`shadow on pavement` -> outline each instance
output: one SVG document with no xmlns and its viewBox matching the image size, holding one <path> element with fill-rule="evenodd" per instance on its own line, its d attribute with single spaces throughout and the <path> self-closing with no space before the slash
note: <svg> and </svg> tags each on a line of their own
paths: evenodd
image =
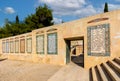
<svg viewBox="0 0 120 81">
<path fill-rule="evenodd" d="M 0 58 L 0 62 L 1 61 L 7 60 L 7 58 Z"/>
<path fill-rule="evenodd" d="M 82 53 L 81 55 L 75 56 L 71 56 L 71 61 L 79 66 L 84 67 L 84 55 Z"/>
</svg>

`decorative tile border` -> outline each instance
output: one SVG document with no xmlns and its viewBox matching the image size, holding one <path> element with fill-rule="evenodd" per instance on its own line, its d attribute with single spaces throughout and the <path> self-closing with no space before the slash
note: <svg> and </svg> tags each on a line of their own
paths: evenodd
<svg viewBox="0 0 120 81">
<path fill-rule="evenodd" d="M 110 31 L 109 24 L 100 24 L 102 25 L 92 26 L 87 28 L 87 36 L 88 40 L 87 38 L 88 42 L 88 48 L 87 46 L 88 51 L 88 55 L 93 56 L 110 56 Z"/>
<path fill-rule="evenodd" d="M 57 54 L 58 50 L 57 52 L 58 49 L 57 48 L 57 42 L 58 44 L 57 38 L 58 38 L 57 36 L 57 32 L 53 33 L 51 33 L 47 34 L 47 53 L 50 54 Z M 51 49 L 52 47 L 52 51 Z M 54 50 L 53 51 L 53 49 L 54 49 Z"/>
<path fill-rule="evenodd" d="M 44 35 L 37 35 L 36 38 L 36 53 L 39 54 L 44 54 Z"/>
</svg>

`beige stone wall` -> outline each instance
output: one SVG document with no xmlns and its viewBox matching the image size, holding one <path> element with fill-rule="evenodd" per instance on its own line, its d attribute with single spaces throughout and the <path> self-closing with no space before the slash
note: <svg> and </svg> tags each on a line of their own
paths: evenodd
<svg viewBox="0 0 120 81">
<path fill-rule="evenodd" d="M 79 54 L 83 54 L 83 47 L 84 46 L 80 45 L 76 47 L 76 56 L 81 55 Z"/>
<path fill-rule="evenodd" d="M 106 23 L 108 23 L 110 24 L 110 56 L 97 56 L 99 57 L 95 56 L 89 56 L 87 55 L 87 51 L 85 51 L 85 58 L 84 56 L 85 60 L 84 59 L 85 63 L 85 68 L 90 68 L 88 67 L 94 66 L 101 63 L 114 58 L 116 57 L 120 57 L 120 49 L 118 48 L 120 43 L 120 38 L 118 38 L 120 37 L 116 38 L 118 32 L 119 34 L 120 30 L 120 27 L 119 29 L 120 23 L 119 25 L 120 19 L 119 20 L 120 11 L 115 11 L 111 12 L 102 14 L 100 14 L 96 16 L 91 17 L 90 19 L 93 19 L 103 17 L 107 17 L 110 19 L 103 22 L 100 22 L 88 24 L 86 24 L 88 28 L 88 26 L 103 24 Z M 87 49 L 87 48 L 86 45 L 87 47 L 87 42 L 85 42 L 85 49 Z M 88 38 L 84 39 L 87 40 L 87 39 Z M 91 60 L 91 64 L 90 62 Z"/>
<path fill-rule="evenodd" d="M 84 37 L 84 65 L 87 69 L 94 65 L 99 64 L 115 57 L 120 57 L 120 47 L 119 49 L 120 41 L 120 10 L 116 10 L 118 11 L 107 12 L 109 13 L 100 14 L 93 16 L 92 16 L 78 20 L 65 23 L 48 27 L 44 28 L 39 28 L 41 29 L 34 30 L 30 33 L 28 33 L 11 37 L 2 39 L 0 39 L 0 54 L 3 54 L 3 57 L 6 57 L 10 59 L 18 60 L 22 60 L 34 62 L 48 63 L 52 64 L 56 64 L 65 65 L 66 63 L 66 44 L 64 39 L 68 39 L 74 37 Z M 88 56 L 87 51 L 88 53 L 87 46 L 87 41 L 90 39 L 87 39 L 87 27 L 92 26 L 103 24 L 106 24 L 104 23 L 109 23 L 110 25 L 110 56 Z M 3 53 L 2 50 L 2 41 L 11 40 L 15 40 L 15 38 L 18 38 L 18 40 L 25 38 L 25 53 L 20 53 L 20 47 L 19 49 L 19 53 Z M 56 54 L 51 54 L 53 55 L 47 54 L 47 35 L 50 33 L 55 33 L 53 32 L 57 32 L 58 48 L 58 53 Z M 39 35 L 44 35 L 44 54 L 36 54 L 36 36 Z M 26 46 L 26 39 L 30 37 L 31 39 L 32 37 L 32 53 L 27 53 Z M 99 18 L 110 18 L 107 20 L 97 22 L 87 23 L 92 20 L 96 19 Z"/>
<path fill-rule="evenodd" d="M 83 40 L 73 40 L 75 41 L 71 41 L 71 54 L 73 55 L 79 56 L 79 55 L 83 53 Z M 73 54 L 73 53 L 74 53 L 75 54 Z"/>
</svg>

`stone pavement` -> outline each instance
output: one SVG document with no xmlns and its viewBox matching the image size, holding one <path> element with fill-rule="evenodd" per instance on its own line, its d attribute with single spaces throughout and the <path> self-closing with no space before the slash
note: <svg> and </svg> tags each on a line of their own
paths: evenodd
<svg viewBox="0 0 120 81">
<path fill-rule="evenodd" d="M 0 81 L 46 81 L 55 73 L 62 67 L 60 66 L 47 64 L 33 63 L 26 62 L 22 61 L 17 61 L 7 60 L 3 60 L 1 61 L 0 62 Z"/>
<path fill-rule="evenodd" d="M 89 71 L 84 69 L 81 67 L 71 62 L 72 63 L 70 63 L 64 67 L 63 67 L 55 74 L 47 81 L 89 81 Z"/>
</svg>

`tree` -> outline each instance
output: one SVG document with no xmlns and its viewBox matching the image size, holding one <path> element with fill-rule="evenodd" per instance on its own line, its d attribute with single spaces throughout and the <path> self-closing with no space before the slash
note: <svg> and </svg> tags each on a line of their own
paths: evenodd
<svg viewBox="0 0 120 81">
<path fill-rule="evenodd" d="M 16 19 L 16 24 L 19 24 L 19 18 L 17 14 Z"/>
<path fill-rule="evenodd" d="M 64 23 L 63 19 L 61 23 Z"/>
<path fill-rule="evenodd" d="M 52 21 L 53 19 L 52 12 L 51 8 L 50 10 L 46 4 L 44 6 L 40 6 L 36 8 L 36 12 L 35 13 L 30 15 L 25 19 L 25 23 L 32 29 L 38 29 L 39 28 L 48 26 L 53 25 Z"/>
<path fill-rule="evenodd" d="M 0 38 L 6 37 L 5 36 L 5 29 L 2 27 L 0 27 Z"/>
<path fill-rule="evenodd" d="M 43 23 L 44 26 L 54 25 L 53 24 L 51 21 L 53 20 L 52 11 L 53 10 L 50 10 L 46 4 L 42 7 L 43 6 L 38 6 L 40 7 L 36 8 L 36 13 L 35 13 L 38 18 L 38 23 Z"/>
<path fill-rule="evenodd" d="M 104 8 L 104 13 L 107 12 L 108 12 L 108 5 L 109 4 L 105 3 Z"/>
<path fill-rule="evenodd" d="M 5 25 L 1 28 L 0 29 L 0 38 L 9 37 L 9 36 L 13 36 L 25 33 L 30 32 L 35 29 L 38 29 L 39 28 L 48 26 L 53 25 L 52 19 L 53 21 L 52 11 L 53 10 L 49 9 L 47 5 L 43 5 L 45 6 L 40 6 L 37 8 L 36 9 L 35 13 L 30 15 L 27 15 L 29 16 L 25 18 L 24 22 L 20 22 L 19 19 L 18 15 L 16 16 L 15 21 L 16 22 L 11 22 L 7 19 L 5 19 Z"/>
</svg>

